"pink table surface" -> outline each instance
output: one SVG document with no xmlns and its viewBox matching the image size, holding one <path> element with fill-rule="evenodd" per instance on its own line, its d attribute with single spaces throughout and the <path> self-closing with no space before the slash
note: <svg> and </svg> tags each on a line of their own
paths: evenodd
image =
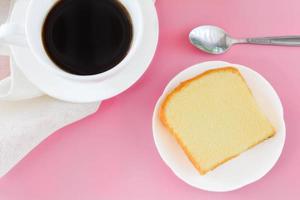
<svg viewBox="0 0 300 200">
<path fill-rule="evenodd" d="M 300 48 L 273 47 L 261 46 L 237 46 L 225 55 L 215 56 L 199 52 L 190 45 L 187 39 L 188 33 L 193 27 L 203 24 L 217 24 L 236 36 L 250 36 L 300 34 L 300 0 L 253 0 L 249 1 L 233 0 L 187 0 L 183 1 L 157 0 L 157 6 L 160 23 L 160 38 L 157 53 L 149 69 L 140 81 L 127 91 L 115 98 L 105 101 L 100 109 L 96 114 L 57 132 L 39 146 L 7 175 L 0 179 L 0 200 L 7 200 L 114 200 L 167 199 L 178 200 L 187 199 L 191 200 L 200 199 L 229 199 L 234 200 L 249 199 L 300 199 L 300 125 L 299 121 L 300 111 L 299 101 L 300 97 L 299 87 L 300 81 Z M 269 80 L 278 92 L 284 105 L 287 130 L 286 146 L 278 163 L 265 177 L 257 182 L 237 191 L 226 193 L 211 193 L 192 188 L 177 178 L 161 160 L 153 143 L 151 125 L 152 112 L 156 101 L 167 83 L 174 75 L 191 65 L 208 60 L 223 60 L 248 66 L 259 72 Z"/>
</svg>

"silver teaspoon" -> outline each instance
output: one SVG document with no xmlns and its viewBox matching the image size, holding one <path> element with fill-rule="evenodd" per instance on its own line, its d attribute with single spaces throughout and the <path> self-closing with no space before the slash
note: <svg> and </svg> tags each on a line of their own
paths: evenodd
<svg viewBox="0 0 300 200">
<path fill-rule="evenodd" d="M 241 39 L 237 39 L 233 38 L 229 35 L 222 29 L 218 27 L 210 25 L 206 25 L 204 26 L 200 26 L 192 30 L 189 35 L 190 42 L 196 47 L 208 53 L 215 54 L 220 54 L 224 53 L 229 50 L 230 47 L 235 44 L 250 44 L 269 45 L 292 46 L 300 46 L 300 36 L 287 36 L 269 37 L 249 38 Z"/>
</svg>

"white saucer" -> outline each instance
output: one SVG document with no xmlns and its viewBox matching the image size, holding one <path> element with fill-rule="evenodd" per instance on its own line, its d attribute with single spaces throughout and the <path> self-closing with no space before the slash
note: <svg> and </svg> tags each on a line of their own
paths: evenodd
<svg viewBox="0 0 300 200">
<path fill-rule="evenodd" d="M 203 190 L 220 192 L 231 191 L 237 189 L 254 182 L 263 177 L 266 173 L 270 171 L 280 157 L 285 141 L 285 125 L 283 113 L 283 108 L 280 100 L 277 94 L 271 85 L 258 73 L 244 66 L 218 61 L 212 61 L 198 64 L 187 69 L 178 74 L 167 86 L 164 92 L 158 101 L 154 110 L 152 126 L 153 126 L 153 134 L 156 146 L 161 157 L 164 161 L 179 178 L 190 185 Z M 222 165 L 206 175 L 200 176 L 174 139 L 162 125 L 158 117 L 158 111 L 162 101 L 168 93 L 183 81 L 193 77 L 206 71 L 213 68 L 219 68 L 225 66 L 233 66 L 240 70 L 247 82 L 261 108 L 275 127 L 277 131 L 274 137 L 262 143 L 242 154 L 236 158 Z"/>
<path fill-rule="evenodd" d="M 98 81 L 90 81 L 82 82 L 65 79 L 54 73 L 49 73 L 50 70 L 44 70 L 47 68 L 41 66 L 42 64 L 36 60 L 33 54 L 31 54 L 30 50 L 26 48 L 16 47 L 11 47 L 16 62 L 27 78 L 33 83 L 42 91 L 51 96 L 63 100 L 73 102 L 92 102 L 107 99 L 117 95 L 127 89 L 139 79 L 147 69 L 154 55 L 157 46 L 159 29 L 158 26 L 158 20 L 156 10 L 154 4 L 150 1 L 144 1 L 141 5 L 141 10 L 144 17 L 144 33 L 140 44 L 139 49 L 127 66 L 118 74 L 106 80 Z M 28 5 L 28 0 L 23 0 L 21 1 L 16 1 L 15 5 L 10 18 L 13 23 L 24 24 L 26 9 Z"/>
</svg>

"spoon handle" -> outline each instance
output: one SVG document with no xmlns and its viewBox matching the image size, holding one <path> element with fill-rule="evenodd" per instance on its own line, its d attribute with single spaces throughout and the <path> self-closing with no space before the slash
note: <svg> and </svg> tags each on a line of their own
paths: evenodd
<svg viewBox="0 0 300 200">
<path fill-rule="evenodd" d="M 269 37 L 253 38 L 249 38 L 242 40 L 240 40 L 242 44 L 243 43 L 255 44 L 264 45 L 271 45 L 288 46 L 300 46 L 300 35 L 298 36 L 287 36 Z"/>
</svg>

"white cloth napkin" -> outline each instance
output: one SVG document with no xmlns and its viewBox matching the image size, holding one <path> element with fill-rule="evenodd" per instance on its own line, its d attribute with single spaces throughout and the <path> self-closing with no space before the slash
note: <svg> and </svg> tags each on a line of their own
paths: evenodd
<svg viewBox="0 0 300 200">
<path fill-rule="evenodd" d="M 77 104 L 60 101 L 44 95 L 36 98 L 19 101 L 5 101 L 1 100 L 1 96 L 5 96 L 5 92 L 9 92 L 9 88 L 13 87 L 9 77 L 6 78 L 0 81 L 0 177 L 6 174 L 11 169 L 33 149 L 55 131 L 69 124 L 79 120 L 97 111 L 100 103 L 81 104 Z M 14 3 L 9 0 L 0 0 L 0 24 L 6 20 L 10 4 Z M 25 90 L 31 89 L 26 81 L 24 79 Z M 20 88 L 15 88 L 16 90 L 21 89 L 22 84 L 18 84 Z M 19 96 L 18 99 L 23 99 L 27 97 Z M 10 64 L 14 64 L 12 59 Z M 18 79 L 19 83 L 23 79 Z"/>
</svg>

